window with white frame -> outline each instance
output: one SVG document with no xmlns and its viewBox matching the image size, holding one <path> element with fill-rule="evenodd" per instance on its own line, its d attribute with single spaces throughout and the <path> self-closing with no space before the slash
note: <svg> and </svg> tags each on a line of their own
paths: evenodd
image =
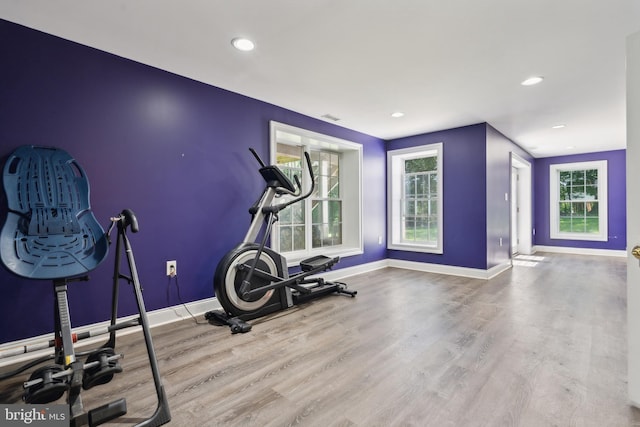
<svg viewBox="0 0 640 427">
<path fill-rule="evenodd" d="M 305 152 L 309 153 L 315 179 L 314 191 L 308 199 L 294 204 L 282 211 L 273 231 L 272 247 L 284 255 L 292 265 L 307 257 L 320 254 L 345 256 L 362 253 L 361 210 L 361 183 L 362 145 L 276 122 L 271 122 L 271 151 L 272 163 L 277 164 L 292 181 L 295 174 L 302 182 L 304 191 L 308 191 L 310 184 L 304 156 Z"/>
<path fill-rule="evenodd" d="M 433 144 L 397 150 L 392 150 L 387 153 L 388 183 L 388 248 L 393 249 L 438 253 L 442 253 L 443 249 L 442 168 L 442 143 Z"/>
<path fill-rule="evenodd" d="M 557 239 L 606 241 L 608 237 L 607 206 L 607 160 L 598 161 L 550 165 L 550 238 Z"/>
</svg>

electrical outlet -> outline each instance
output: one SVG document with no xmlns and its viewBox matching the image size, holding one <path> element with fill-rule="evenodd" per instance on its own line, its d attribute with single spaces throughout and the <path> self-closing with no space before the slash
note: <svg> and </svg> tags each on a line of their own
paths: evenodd
<svg viewBox="0 0 640 427">
<path fill-rule="evenodd" d="M 166 264 L 166 275 L 172 277 L 176 276 L 177 274 L 177 263 L 176 259 L 171 261 L 167 261 Z"/>
</svg>

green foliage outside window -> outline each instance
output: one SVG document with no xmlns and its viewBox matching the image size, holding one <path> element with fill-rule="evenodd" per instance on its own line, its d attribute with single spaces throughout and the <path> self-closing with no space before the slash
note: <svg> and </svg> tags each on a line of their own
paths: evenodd
<svg viewBox="0 0 640 427">
<path fill-rule="evenodd" d="M 280 247 L 281 252 L 301 251 L 307 249 L 306 239 L 305 212 L 307 203 L 311 203 L 311 247 L 315 248 L 338 245 L 342 245 L 342 202 L 340 198 L 340 162 L 338 153 L 316 150 L 309 152 L 315 179 L 315 188 L 309 199 L 293 204 L 279 213 Z M 277 164 L 286 176 L 294 182 L 293 176 L 297 175 L 302 182 L 304 187 L 308 176 L 306 165 L 302 168 L 304 156 L 302 147 L 278 144 Z"/>
<path fill-rule="evenodd" d="M 311 157 L 315 179 L 315 188 L 311 197 L 312 221 L 312 248 L 318 248 L 342 244 L 342 202 L 340 198 L 340 158 L 337 152 L 319 151 L 311 151 Z"/>
<path fill-rule="evenodd" d="M 438 242 L 438 214 L 437 207 L 438 196 L 437 191 L 438 185 L 437 156 L 430 156 L 420 158 L 408 159 L 404 161 L 404 195 L 402 199 L 403 225 L 403 241 L 407 242 L 426 243 Z"/>
<path fill-rule="evenodd" d="M 559 175 L 559 231 L 565 233 L 589 233 L 596 234 L 600 232 L 599 226 L 598 179 L 598 169 L 588 169 L 582 170 L 561 171 Z"/>
</svg>

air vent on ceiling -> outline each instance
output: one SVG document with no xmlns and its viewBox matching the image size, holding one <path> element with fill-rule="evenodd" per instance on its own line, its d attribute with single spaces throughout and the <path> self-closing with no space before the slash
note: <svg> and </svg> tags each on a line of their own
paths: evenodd
<svg viewBox="0 0 640 427">
<path fill-rule="evenodd" d="M 332 115 L 330 114 L 325 114 L 321 116 L 322 118 L 333 121 L 337 121 L 336 122 L 340 120 L 340 118 Z"/>
</svg>

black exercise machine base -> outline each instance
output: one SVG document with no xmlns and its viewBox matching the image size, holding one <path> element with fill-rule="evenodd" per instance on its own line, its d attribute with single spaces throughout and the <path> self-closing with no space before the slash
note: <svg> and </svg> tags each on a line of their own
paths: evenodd
<svg viewBox="0 0 640 427">
<path fill-rule="evenodd" d="M 221 326 L 225 325 L 229 326 L 232 334 L 241 333 L 245 333 L 250 331 L 252 326 L 241 319 L 237 317 L 231 317 L 223 311 L 219 310 L 213 310 L 205 313 L 205 319 L 211 323 Z"/>
<path fill-rule="evenodd" d="M 305 288 L 307 292 L 300 292 L 293 290 L 291 294 L 293 305 L 301 304 L 326 295 L 334 293 L 346 295 L 353 297 L 357 296 L 357 291 L 352 291 L 347 289 L 347 285 L 341 282 L 327 282 L 321 279 L 316 279 L 309 282 L 317 285 Z M 253 326 L 246 321 L 262 316 L 264 313 L 247 314 L 238 316 L 231 316 L 222 310 L 212 310 L 204 314 L 205 319 L 211 323 L 220 326 L 229 325 L 232 334 L 249 332 Z"/>
<path fill-rule="evenodd" d="M 301 304 L 320 297 L 334 293 L 347 295 L 352 297 L 356 297 L 357 291 L 347 290 L 346 284 L 339 282 L 328 282 L 321 279 L 317 279 L 312 282 L 318 283 L 312 287 L 306 288 L 309 292 L 301 292 L 294 290 L 292 292 L 293 305 Z"/>
</svg>

